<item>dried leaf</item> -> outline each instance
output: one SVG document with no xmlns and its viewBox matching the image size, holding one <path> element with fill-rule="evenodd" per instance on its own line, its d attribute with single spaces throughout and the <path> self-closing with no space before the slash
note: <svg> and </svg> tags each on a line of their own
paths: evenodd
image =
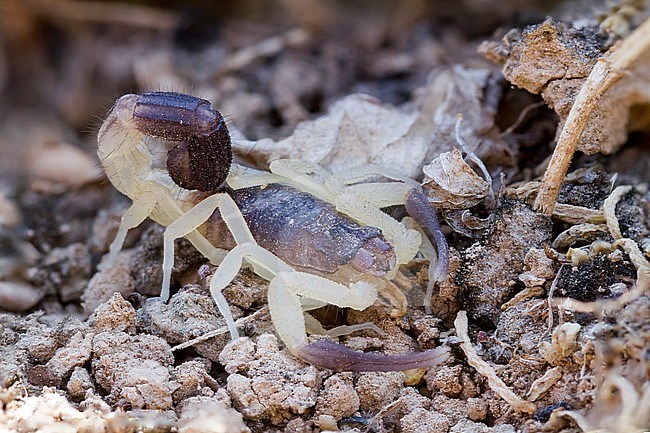
<svg viewBox="0 0 650 433">
<path fill-rule="evenodd" d="M 562 376 L 562 372 L 560 367 L 554 367 L 546 372 L 543 376 L 535 380 L 532 385 L 528 393 L 528 398 L 530 401 L 534 401 L 538 399 L 550 389 Z"/>
<path fill-rule="evenodd" d="M 479 203 L 487 194 L 490 188 L 490 184 L 475 173 L 464 160 L 459 150 L 455 149 L 450 152 L 445 152 L 422 169 L 425 175 L 423 186 L 432 204 L 441 209 L 467 209 Z"/>
<path fill-rule="evenodd" d="M 485 103 L 495 88 L 491 80 L 491 72 L 486 69 L 469 69 L 458 66 L 453 68 L 434 71 L 430 76 L 428 84 L 414 92 L 413 102 L 402 107 L 395 107 L 363 94 L 354 94 L 340 100 L 331 106 L 327 114 L 317 119 L 300 123 L 292 136 L 280 141 L 265 139 L 250 141 L 243 139 L 233 139 L 233 147 L 237 153 L 258 165 L 265 166 L 272 161 L 285 158 L 298 159 L 319 164 L 334 170 L 370 163 L 391 168 L 413 178 L 421 177 L 421 167 L 445 151 L 449 151 L 456 146 L 454 130 L 458 114 L 464 114 L 462 134 L 473 151 L 480 145 L 483 150 L 498 158 L 512 153 L 502 150 L 508 146 L 499 136 L 494 121 L 496 101 L 491 105 Z M 501 165 L 512 165 L 513 161 L 502 161 Z"/>
</svg>

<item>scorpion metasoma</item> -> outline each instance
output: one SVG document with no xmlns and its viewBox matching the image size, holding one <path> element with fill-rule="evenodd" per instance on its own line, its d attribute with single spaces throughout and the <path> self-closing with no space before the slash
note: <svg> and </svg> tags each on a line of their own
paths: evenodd
<svg viewBox="0 0 650 433">
<path fill-rule="evenodd" d="M 306 312 L 328 304 L 362 310 L 372 305 L 381 295 L 397 308 L 405 309 L 405 298 L 394 282 L 402 276 L 398 267 L 411 261 L 420 250 L 430 261 L 430 285 L 447 277 L 448 248 L 432 207 L 417 182 L 392 171 L 369 165 L 343 172 L 333 173 L 315 164 L 294 160 L 278 160 L 270 164 L 270 172 L 256 170 L 233 163 L 230 136 L 223 117 L 208 101 L 188 95 L 170 92 L 149 92 L 140 95 L 128 94 L 118 99 L 104 121 L 98 134 L 98 155 L 109 179 L 118 190 L 132 199 L 133 203 L 123 216 L 116 237 L 102 266 L 110 267 L 123 245 L 128 230 L 139 225 L 148 217 L 166 227 L 164 238 L 162 300 L 169 299 L 174 239 L 185 237 L 207 258 L 218 267 L 210 282 L 210 291 L 234 339 L 239 336 L 229 306 L 221 292 L 234 278 L 245 260 L 261 278 L 269 279 L 268 300 L 271 317 L 278 334 L 292 354 L 314 365 L 336 370 L 363 371 L 403 370 L 437 365 L 448 358 L 448 347 L 441 347 L 418 353 L 394 355 L 358 352 L 325 339 L 308 342 L 307 329 L 323 332 L 322 326 Z M 380 209 L 402 203 L 411 217 L 409 226 L 394 219 Z M 393 182 L 363 182 L 374 176 L 384 176 Z"/>
</svg>

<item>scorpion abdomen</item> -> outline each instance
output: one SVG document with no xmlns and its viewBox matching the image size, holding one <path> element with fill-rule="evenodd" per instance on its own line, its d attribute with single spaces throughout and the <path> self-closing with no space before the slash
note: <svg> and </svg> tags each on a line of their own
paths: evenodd
<svg viewBox="0 0 650 433">
<path fill-rule="evenodd" d="M 233 196 L 256 241 L 262 246 L 280 257 L 295 267 L 330 274 L 337 272 L 340 268 L 349 265 L 361 272 L 381 277 L 395 266 L 395 254 L 393 248 L 383 237 L 379 228 L 363 226 L 337 212 L 334 206 L 311 195 L 286 185 L 273 184 L 264 188 L 254 187 L 234 191 Z M 224 227 L 217 227 L 222 224 L 215 215 L 208 223 L 207 233 L 211 241 L 221 243 L 223 247 L 230 247 L 223 244 Z M 213 232 L 218 239 L 212 239 Z"/>
</svg>

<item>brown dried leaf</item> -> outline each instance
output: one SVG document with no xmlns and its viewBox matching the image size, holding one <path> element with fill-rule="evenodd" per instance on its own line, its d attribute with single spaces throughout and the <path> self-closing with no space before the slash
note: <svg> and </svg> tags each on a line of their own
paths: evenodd
<svg viewBox="0 0 650 433">
<path fill-rule="evenodd" d="M 423 186 L 432 204 L 441 209 L 467 209 L 479 203 L 487 194 L 490 188 L 490 184 L 475 173 L 464 160 L 459 150 L 454 149 L 450 152 L 445 152 L 422 169 L 425 175 Z"/>
<path fill-rule="evenodd" d="M 527 396 L 529 401 L 536 401 L 550 389 L 556 382 L 562 378 L 562 371 L 560 367 L 555 367 L 545 372 L 543 376 L 535 380 L 531 386 Z"/>
</svg>

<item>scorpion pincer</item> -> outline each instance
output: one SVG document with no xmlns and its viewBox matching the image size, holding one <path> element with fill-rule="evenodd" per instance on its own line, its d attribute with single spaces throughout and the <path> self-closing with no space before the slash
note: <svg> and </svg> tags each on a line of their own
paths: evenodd
<svg viewBox="0 0 650 433">
<path fill-rule="evenodd" d="M 239 336 L 228 305 L 221 291 L 235 277 L 245 260 L 257 274 L 269 281 L 268 300 L 271 317 L 278 334 L 292 354 L 314 365 L 335 370 L 360 371 L 388 371 L 435 366 L 448 358 L 448 347 L 441 347 L 418 353 L 399 355 L 387 355 L 359 352 L 324 339 L 309 343 L 306 332 L 327 333 L 306 311 L 329 304 L 361 310 L 372 305 L 380 295 L 396 306 L 404 307 L 404 296 L 393 281 L 401 275 L 397 267 L 410 261 L 421 250 L 430 260 L 430 286 L 446 278 L 448 263 L 448 247 L 438 224 L 434 210 L 416 182 L 392 171 L 369 165 L 339 173 L 332 173 L 318 165 L 294 160 L 278 160 L 270 164 L 271 173 L 247 168 L 233 163 L 230 137 L 223 117 L 208 101 L 184 94 L 168 92 L 151 92 L 138 95 L 128 94 L 118 99 L 98 132 L 98 155 L 110 182 L 134 202 L 122 218 L 118 233 L 102 266 L 111 266 L 122 246 L 128 230 L 139 225 L 148 217 L 166 227 L 164 238 L 162 300 L 169 298 L 174 239 L 184 236 L 207 258 L 218 267 L 210 282 L 210 291 L 234 338 Z M 381 208 L 402 203 L 416 224 L 414 230 L 388 216 Z M 396 182 L 361 182 L 379 174 Z M 160 146 L 173 146 L 161 153 Z"/>
</svg>

